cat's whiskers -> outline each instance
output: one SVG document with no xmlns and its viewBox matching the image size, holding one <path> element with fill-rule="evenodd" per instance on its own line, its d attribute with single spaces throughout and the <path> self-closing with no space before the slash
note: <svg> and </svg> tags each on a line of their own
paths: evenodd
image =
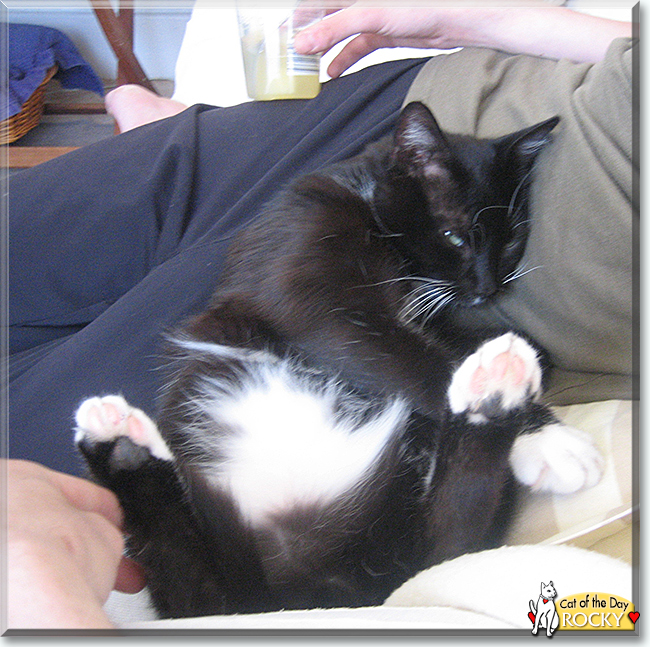
<svg viewBox="0 0 650 647">
<path fill-rule="evenodd" d="M 375 286 L 388 285 L 400 282 L 412 282 L 416 281 L 423 282 L 434 282 L 437 280 L 425 277 L 411 276 L 406 276 L 396 277 L 373 283 L 366 283 L 359 286 L 355 286 L 356 288 L 377 287 Z"/>
<path fill-rule="evenodd" d="M 429 320 L 456 298 L 456 292 L 454 286 L 449 282 L 443 280 L 418 278 L 422 283 L 414 288 L 406 297 L 406 302 L 400 311 L 400 318 L 406 322 L 410 323 L 424 316 L 425 322 Z"/>
<path fill-rule="evenodd" d="M 543 266 L 536 266 L 531 268 L 527 268 L 525 264 L 523 266 L 516 268 L 502 280 L 502 284 L 506 284 L 513 281 L 518 279 L 529 273 L 539 269 L 543 269 Z"/>
<path fill-rule="evenodd" d="M 400 316 L 403 320 L 410 321 L 417 318 L 422 311 L 426 309 L 426 304 L 431 300 L 431 295 L 427 294 L 423 294 L 410 298 L 407 304 L 400 310 Z"/>
<path fill-rule="evenodd" d="M 372 234 L 378 238 L 397 238 L 405 236 L 405 234 L 403 233 L 383 233 L 371 232 Z"/>
<path fill-rule="evenodd" d="M 483 212 L 492 209 L 505 209 L 509 211 L 512 205 L 489 205 L 482 208 L 473 215 L 472 224 L 476 224 L 479 217 Z"/>
<path fill-rule="evenodd" d="M 434 315 L 442 309 L 456 297 L 456 293 L 453 287 L 451 285 L 446 288 L 438 290 L 430 294 L 427 302 L 422 304 L 422 310 L 427 312 L 427 317 Z"/>
<path fill-rule="evenodd" d="M 469 241 L 470 248 L 474 253 L 482 246 L 486 239 L 486 234 L 484 224 L 479 222 L 479 218 L 485 211 L 497 209 L 505 210 L 508 214 L 512 205 L 489 205 L 482 208 L 475 213 L 472 220 L 472 225 L 467 232 Z M 478 234 L 478 241 L 477 238 L 477 232 Z"/>
<path fill-rule="evenodd" d="M 529 220 L 531 219 L 528 219 L 520 221 L 512 225 L 512 228 L 513 230 L 520 226 L 529 225 L 531 221 Z"/>
<path fill-rule="evenodd" d="M 408 301 L 407 306 L 412 305 L 419 301 L 435 296 L 441 292 L 450 288 L 450 284 L 445 281 L 433 279 L 420 279 L 421 283 L 411 290 L 404 298 Z"/>
<path fill-rule="evenodd" d="M 437 314 L 450 304 L 456 297 L 455 293 L 450 293 L 436 303 L 435 307 L 431 307 L 429 311 L 425 314 L 424 314 L 422 323 L 423 327 L 426 327 L 431 319 Z"/>
<path fill-rule="evenodd" d="M 515 205 L 520 192 L 523 187 L 528 185 L 529 178 L 532 173 L 532 169 L 526 173 L 517 186 L 514 191 L 511 198 L 508 208 L 508 215 L 512 221 L 512 217 L 515 212 Z"/>
</svg>

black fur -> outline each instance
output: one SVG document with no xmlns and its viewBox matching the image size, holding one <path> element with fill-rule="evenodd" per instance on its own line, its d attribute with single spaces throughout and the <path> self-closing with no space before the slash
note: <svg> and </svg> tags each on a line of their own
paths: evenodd
<svg viewBox="0 0 650 647">
<path fill-rule="evenodd" d="M 445 394 L 455 367 L 480 341 L 451 325 L 447 317 L 452 308 L 473 307 L 496 295 L 513 274 L 522 256 L 528 232 L 528 194 L 531 169 L 557 118 L 495 141 L 443 134 L 427 109 L 417 102 L 404 108 L 393 137 L 378 142 L 357 158 L 299 178 L 277 196 L 260 218 L 238 237 L 231 249 L 226 272 L 208 309 L 178 332 L 180 338 L 226 345 L 243 352 L 227 357 L 175 348 L 172 375 L 162 406 L 158 427 L 175 457 L 175 465 L 142 454 L 125 438 L 110 446 L 82 441 L 81 447 L 96 477 L 117 492 L 124 507 L 133 555 L 145 565 L 156 604 L 164 617 L 299 608 L 379 604 L 408 577 L 431 564 L 498 544 L 506 526 L 513 487 L 508 457 L 515 435 L 541 427 L 553 419 L 547 409 L 531 402 L 507 414 L 496 405 L 483 411 L 490 421 L 476 425 L 449 411 Z M 303 507 L 278 515 L 268 527 L 252 528 L 243 523 L 232 499 L 209 484 L 199 463 L 222 458 L 204 438 L 196 438 L 196 412 L 189 405 L 207 376 L 230 386 L 248 379 L 258 351 L 291 361 L 295 371 L 314 384 L 336 378 L 350 396 L 339 403 L 341 415 L 352 405 L 371 415 L 376 408 L 399 396 L 411 403 L 410 415 L 364 480 L 333 503 Z M 428 308 L 415 301 L 427 279 L 445 282 L 430 285 Z M 128 460 L 111 459 L 120 442 Z M 228 434 L 234 431 L 215 427 L 210 433 Z"/>
</svg>

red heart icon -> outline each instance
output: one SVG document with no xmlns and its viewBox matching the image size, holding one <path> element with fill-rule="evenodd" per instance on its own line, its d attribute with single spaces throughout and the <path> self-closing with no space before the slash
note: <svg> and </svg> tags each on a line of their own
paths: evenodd
<svg viewBox="0 0 650 647">
<path fill-rule="evenodd" d="M 528 614 L 528 616 L 533 624 L 534 624 L 535 620 L 535 614 L 531 611 L 529 611 Z M 638 617 L 638 614 L 637 615 Z"/>
<path fill-rule="evenodd" d="M 628 615 L 629 617 L 635 625 L 640 615 L 639 612 L 635 612 L 637 611 L 633 612 L 629 612 Z"/>
</svg>

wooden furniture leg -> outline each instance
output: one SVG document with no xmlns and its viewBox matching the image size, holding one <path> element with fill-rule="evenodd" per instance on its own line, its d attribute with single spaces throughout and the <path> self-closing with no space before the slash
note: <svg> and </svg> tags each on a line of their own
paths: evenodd
<svg viewBox="0 0 650 647">
<path fill-rule="evenodd" d="M 133 17 L 132 0 L 120 0 L 117 15 L 111 8 L 106 6 L 105 0 L 90 0 L 99 23 L 106 37 L 118 60 L 118 85 L 129 83 L 140 85 L 157 94 L 156 90 L 145 74 L 133 51 Z"/>
</svg>

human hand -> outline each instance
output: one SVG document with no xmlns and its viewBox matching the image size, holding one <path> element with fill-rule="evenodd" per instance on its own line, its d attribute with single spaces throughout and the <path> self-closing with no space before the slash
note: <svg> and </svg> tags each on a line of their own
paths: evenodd
<svg viewBox="0 0 650 647">
<path fill-rule="evenodd" d="M 408 7 L 368 6 L 362 2 L 354 2 L 343 8 L 329 9 L 327 18 L 296 34 L 294 45 L 299 53 L 323 53 L 349 37 L 354 36 L 332 61 L 327 71 L 331 77 L 336 77 L 366 55 L 380 48 L 403 47 L 449 49 L 468 44 L 469 30 L 484 14 L 484 8 L 430 7 Z"/>
<path fill-rule="evenodd" d="M 568 58 L 578 62 L 594 62 L 601 60 L 613 38 L 631 36 L 631 23 L 603 19 L 562 7 L 553 7 L 540 2 L 536 5 L 521 7 L 491 6 L 487 3 L 460 7 L 449 4 L 442 6 L 394 7 L 375 2 L 371 6 L 361 1 L 342 4 L 345 8 L 331 8 L 324 19 L 298 33 L 294 45 L 300 54 L 322 53 L 348 38 L 354 36 L 332 60 L 326 72 L 334 79 L 370 52 L 387 47 L 406 47 L 448 49 L 459 47 L 489 47 L 511 53 L 529 54 L 551 58 Z"/>
<path fill-rule="evenodd" d="M 127 592 L 136 592 L 144 586 L 144 578 L 139 567 L 123 557 L 122 514 L 117 500 L 111 492 L 88 481 L 53 471 L 35 463 L 8 459 L 5 463 L 7 476 L 7 506 L 8 624 L 10 628 L 108 628 L 112 626 L 102 607 L 113 588 Z"/>
</svg>

